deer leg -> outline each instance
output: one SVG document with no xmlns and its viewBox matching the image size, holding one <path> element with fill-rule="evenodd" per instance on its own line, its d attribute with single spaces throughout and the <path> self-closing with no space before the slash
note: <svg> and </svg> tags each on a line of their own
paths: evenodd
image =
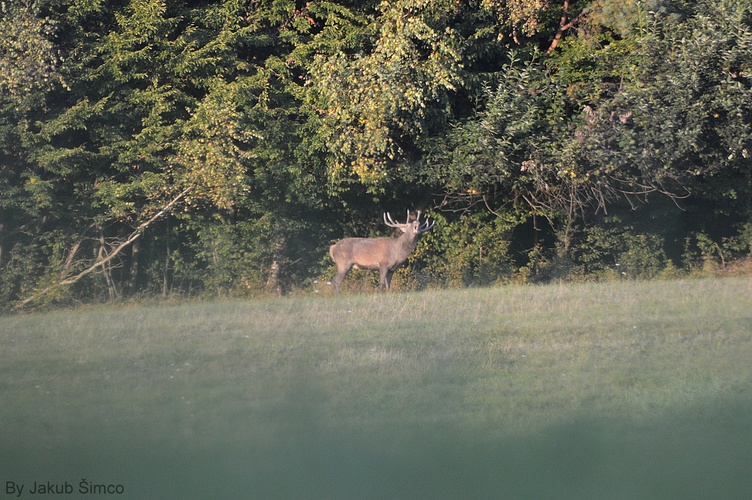
<svg viewBox="0 0 752 500">
<path fill-rule="evenodd" d="M 387 277 L 388 269 L 384 267 L 380 267 L 379 270 L 380 278 L 379 287 L 379 291 L 384 291 L 388 289 Z"/>
<path fill-rule="evenodd" d="M 347 272 L 351 269 L 352 265 L 346 266 L 341 266 L 337 265 L 337 273 L 332 283 L 335 288 L 335 294 L 339 296 L 340 290 L 340 286 L 344 279 Z"/>
<path fill-rule="evenodd" d="M 393 271 L 386 268 L 380 268 L 380 279 L 379 290 L 383 291 L 385 292 L 389 290 L 392 276 L 393 275 Z"/>
</svg>

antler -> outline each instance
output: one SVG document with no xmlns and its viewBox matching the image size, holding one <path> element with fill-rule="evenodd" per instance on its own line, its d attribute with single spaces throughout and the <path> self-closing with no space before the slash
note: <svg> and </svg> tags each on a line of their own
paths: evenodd
<svg viewBox="0 0 752 500">
<path fill-rule="evenodd" d="M 387 212 L 383 214 L 384 222 L 387 226 L 400 229 L 404 231 L 406 227 L 410 222 L 409 214 L 409 210 L 408 208 L 406 218 L 406 222 L 403 224 L 394 221 L 390 214 Z M 434 225 L 436 221 L 427 220 L 421 223 L 420 222 L 421 211 L 418 211 L 416 216 L 415 221 L 419 223 L 418 230 L 417 229 L 418 234 L 425 232 L 431 229 Z"/>
<path fill-rule="evenodd" d="M 427 231 L 431 229 L 435 224 L 435 221 L 431 220 L 427 220 L 420 224 L 418 229 L 418 233 L 422 233 Z M 418 211 L 417 214 L 416 221 L 419 221 L 420 217 L 421 211 Z"/>
<path fill-rule="evenodd" d="M 387 226 L 401 229 L 405 227 L 409 221 L 409 210 L 408 208 L 407 213 L 406 223 L 402 224 L 395 222 L 392 218 L 388 212 L 384 213 L 384 222 Z"/>
</svg>

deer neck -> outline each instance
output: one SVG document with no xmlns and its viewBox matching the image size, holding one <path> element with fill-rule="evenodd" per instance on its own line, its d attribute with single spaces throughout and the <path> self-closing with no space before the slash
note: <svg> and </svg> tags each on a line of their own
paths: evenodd
<svg viewBox="0 0 752 500">
<path fill-rule="evenodd" d="M 412 253 L 416 246 L 419 235 L 415 235 L 412 237 L 406 233 L 404 233 L 398 237 L 398 243 L 399 247 L 406 255 Z"/>
</svg>

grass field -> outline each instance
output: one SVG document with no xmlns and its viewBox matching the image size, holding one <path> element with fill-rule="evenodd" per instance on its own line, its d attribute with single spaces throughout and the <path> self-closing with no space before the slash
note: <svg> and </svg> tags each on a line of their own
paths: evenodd
<svg viewBox="0 0 752 500">
<path fill-rule="evenodd" d="M 584 499 L 747 498 L 752 488 L 752 279 L 634 282 L 330 297 L 186 304 L 167 307 L 131 306 L 0 317 L 0 498 L 334 498 L 561 498 Z M 60 494 L 38 495 L 39 488 L 59 488 Z"/>
</svg>

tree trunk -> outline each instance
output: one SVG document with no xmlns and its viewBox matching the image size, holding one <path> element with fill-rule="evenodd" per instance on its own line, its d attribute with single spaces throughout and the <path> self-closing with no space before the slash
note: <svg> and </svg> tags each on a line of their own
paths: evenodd
<svg viewBox="0 0 752 500">
<path fill-rule="evenodd" d="M 3 234 L 3 226 L 4 225 L 0 224 L 0 269 L 4 268 L 3 267 L 4 251 L 4 238 L 2 232 Z"/>
<path fill-rule="evenodd" d="M 112 268 L 110 264 L 110 259 L 102 267 L 102 269 L 108 291 L 109 299 L 112 303 L 119 295 L 111 273 Z M 100 226 L 99 233 L 99 246 L 96 260 L 98 261 L 104 259 L 107 254 L 106 241 L 103 230 Z"/>
<path fill-rule="evenodd" d="M 129 268 L 128 289 L 128 293 L 131 295 L 137 292 L 139 271 L 139 263 L 142 238 L 139 239 L 134 241 L 131 247 L 131 259 Z"/>
<path fill-rule="evenodd" d="M 166 250 L 164 267 L 162 289 L 162 295 L 166 298 L 169 294 L 170 287 L 169 286 L 170 255 L 171 249 L 170 219 L 169 214 L 166 218 Z"/>
<path fill-rule="evenodd" d="M 270 267 L 270 271 L 266 286 L 267 291 L 281 295 L 281 291 L 279 285 L 279 273 L 280 267 L 278 262 L 275 258 L 272 263 Z"/>
</svg>

